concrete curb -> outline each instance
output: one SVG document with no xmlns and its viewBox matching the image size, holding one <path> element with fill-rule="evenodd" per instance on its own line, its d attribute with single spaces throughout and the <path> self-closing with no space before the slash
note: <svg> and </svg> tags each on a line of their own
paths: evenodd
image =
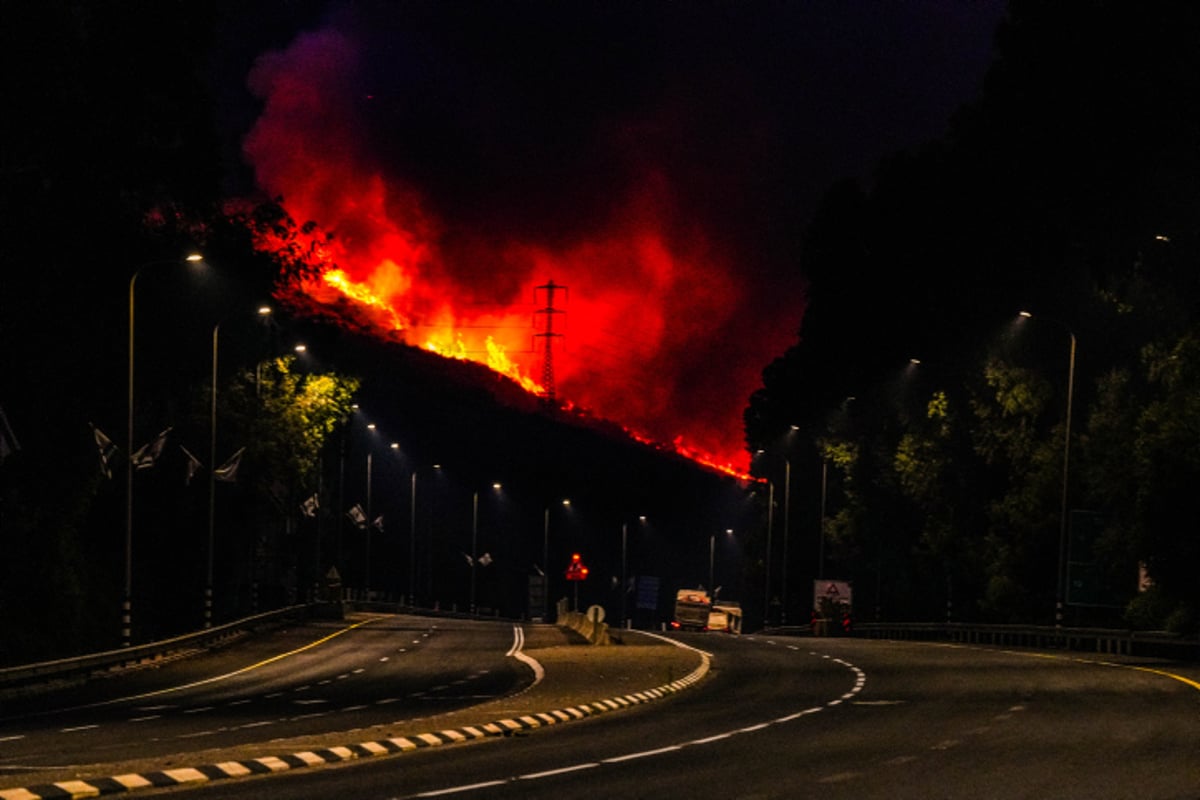
<svg viewBox="0 0 1200 800">
<path fill-rule="evenodd" d="M 637 706 L 675 694 L 695 684 L 709 671 L 711 658 L 707 653 L 697 650 L 701 664 L 685 677 L 648 690 L 566 708 L 441 731 L 308 750 L 284 754 L 143 773 L 136 773 L 0 790 L 0 800 L 58 800 L 96 797 L 147 788 L 174 787 L 331 764 L 379 756 L 395 755 L 421 749 L 494 737 L 509 736 L 522 732 Z"/>
</svg>

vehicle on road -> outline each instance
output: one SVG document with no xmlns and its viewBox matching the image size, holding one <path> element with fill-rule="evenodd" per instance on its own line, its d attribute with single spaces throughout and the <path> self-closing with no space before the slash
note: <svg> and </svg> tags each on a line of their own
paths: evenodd
<svg viewBox="0 0 1200 800">
<path fill-rule="evenodd" d="M 674 614 L 671 624 L 672 628 L 678 630 L 697 630 L 702 631 L 708 629 L 712 607 L 712 602 L 706 590 L 699 588 L 697 589 L 682 589 L 677 592 Z"/>
</svg>

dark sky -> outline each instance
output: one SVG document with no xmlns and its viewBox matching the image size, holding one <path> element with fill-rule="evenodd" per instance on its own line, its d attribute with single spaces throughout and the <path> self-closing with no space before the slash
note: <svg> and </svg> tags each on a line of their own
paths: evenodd
<svg viewBox="0 0 1200 800">
<path fill-rule="evenodd" d="M 741 413 L 765 366 L 795 340 L 805 304 L 799 238 L 822 193 L 837 179 L 867 174 L 881 156 L 941 136 L 953 111 L 977 95 L 1004 5 L 999 2 L 870 3 L 866 2 L 353 2 L 234 9 L 219 27 L 219 87 L 230 165 L 244 157 L 252 167 L 230 191 L 246 191 L 251 183 L 283 199 L 293 215 L 318 221 L 350 248 L 341 261 L 355 279 L 382 290 L 376 273 L 385 233 L 425 251 L 401 269 L 427 298 L 408 318 L 425 319 L 447 301 L 461 324 L 473 324 L 471 304 L 490 303 L 527 319 L 530 287 L 551 278 L 575 283 L 565 343 L 576 350 L 558 364 L 567 398 L 663 442 L 682 434 L 723 461 L 742 448 Z M 526 348 L 532 328 L 504 346 Z M 531 350 L 526 374 L 540 368 Z"/>
<path fill-rule="evenodd" d="M 336 29 L 352 39 L 358 60 L 353 102 L 363 104 L 364 131 L 381 160 L 419 186 L 440 213 L 466 224 L 498 227 L 535 226 L 541 234 L 572 235 L 603 209 L 606 196 L 644 169 L 663 169 L 707 228 L 767 257 L 757 268 L 772 270 L 793 259 L 798 230 L 832 180 L 865 172 L 881 155 L 940 135 L 954 109 L 977 94 L 1004 5 L 1000 0 L 895 2 L 542 2 L 438 2 L 301 2 L 226 5 L 215 63 L 231 167 L 257 108 L 245 84 L 254 59 L 292 45 L 299 34 Z"/>
</svg>

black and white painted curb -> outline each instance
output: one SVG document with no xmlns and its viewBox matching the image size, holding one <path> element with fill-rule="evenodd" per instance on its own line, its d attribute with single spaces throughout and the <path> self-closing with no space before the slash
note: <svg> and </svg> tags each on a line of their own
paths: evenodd
<svg viewBox="0 0 1200 800">
<path fill-rule="evenodd" d="M 63 781 L 50 784 L 0 790 L 0 800 L 56 800 L 94 797 L 152 787 L 173 787 L 345 762 L 364 758 L 399 754 L 421 749 L 494 737 L 509 736 L 522 732 L 637 706 L 675 694 L 698 682 L 710 669 L 710 655 L 697 649 L 702 661 L 693 672 L 683 678 L 652 689 L 577 706 L 436 732 L 321 748 L 285 754 L 143 773 L 127 774 L 92 779 Z"/>
</svg>

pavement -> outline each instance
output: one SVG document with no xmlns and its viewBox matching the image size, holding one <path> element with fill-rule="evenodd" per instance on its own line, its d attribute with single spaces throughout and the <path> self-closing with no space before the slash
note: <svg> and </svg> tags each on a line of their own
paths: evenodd
<svg viewBox="0 0 1200 800">
<path fill-rule="evenodd" d="M 0 777 L 0 800 L 41 800 L 90 797 L 132 792 L 139 789 L 209 782 L 377 757 L 392 756 L 428 747 L 453 745 L 570 722 L 662 700 L 697 683 L 709 670 L 708 655 L 643 631 L 616 631 L 611 645 L 593 645 L 572 629 L 553 625 L 537 624 L 524 626 L 524 646 L 516 656 L 527 663 L 535 674 L 535 682 L 523 691 L 451 713 L 399 721 L 392 724 L 242 746 L 238 748 L 188 752 L 149 760 L 81 765 L 24 776 L 37 782 L 5 789 L 9 781 Z"/>
</svg>

